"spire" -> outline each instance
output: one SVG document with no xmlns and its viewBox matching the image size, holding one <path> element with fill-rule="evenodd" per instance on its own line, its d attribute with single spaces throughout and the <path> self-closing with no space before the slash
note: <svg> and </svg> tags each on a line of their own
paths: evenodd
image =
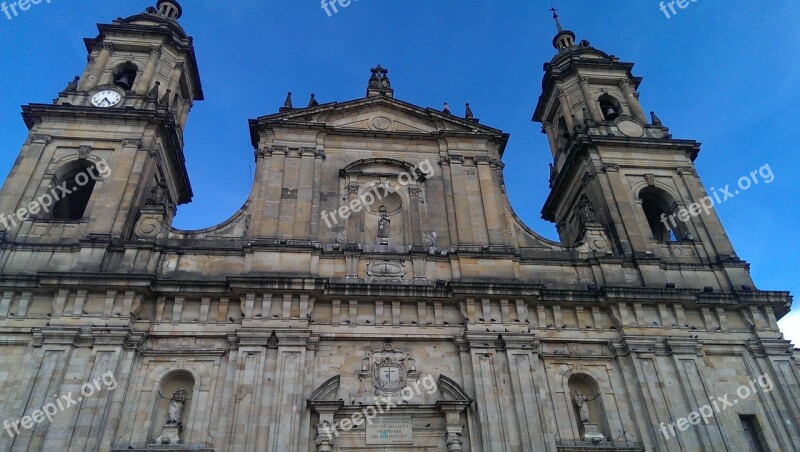
<svg viewBox="0 0 800 452">
<path fill-rule="evenodd" d="M 572 31 L 563 29 L 556 9 L 551 5 L 550 9 L 553 14 L 553 18 L 556 23 L 558 33 L 553 39 L 553 46 L 560 51 L 559 52 L 574 46 L 575 44 L 575 35 Z"/>
<path fill-rule="evenodd" d="M 550 11 L 551 10 L 553 14 L 553 19 L 555 20 L 557 27 L 558 32 L 560 33 L 564 31 L 560 22 L 559 17 L 557 13 L 557 9 L 556 9 L 551 5 Z"/>
</svg>

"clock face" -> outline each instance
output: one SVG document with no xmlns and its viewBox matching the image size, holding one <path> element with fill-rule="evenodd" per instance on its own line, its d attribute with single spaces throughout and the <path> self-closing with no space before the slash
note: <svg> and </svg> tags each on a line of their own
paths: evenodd
<svg viewBox="0 0 800 452">
<path fill-rule="evenodd" d="M 99 107 L 111 107 L 119 103 L 122 99 L 121 95 L 116 91 L 111 89 L 107 89 L 96 92 L 91 98 L 92 105 Z"/>
</svg>

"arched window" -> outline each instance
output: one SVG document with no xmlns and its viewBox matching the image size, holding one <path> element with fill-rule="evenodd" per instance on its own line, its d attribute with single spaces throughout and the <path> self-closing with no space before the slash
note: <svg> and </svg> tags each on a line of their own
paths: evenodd
<svg viewBox="0 0 800 452">
<path fill-rule="evenodd" d="M 639 196 L 644 213 L 649 226 L 654 238 L 661 242 L 671 242 L 680 241 L 688 236 L 688 229 L 686 225 L 678 219 L 676 205 L 670 196 L 664 191 L 654 187 L 647 187 L 641 191 Z"/>
<path fill-rule="evenodd" d="M 130 62 L 119 64 L 114 70 L 114 84 L 126 90 L 130 90 L 133 88 L 137 75 L 138 69 L 136 65 Z"/>
<path fill-rule="evenodd" d="M 55 196 L 51 218 L 55 220 L 72 221 L 80 221 L 84 215 L 96 183 L 98 172 L 95 166 L 86 162 L 74 162 L 63 167 L 56 173 L 55 182 L 51 191 Z"/>
<path fill-rule="evenodd" d="M 598 100 L 600 106 L 601 112 L 603 116 L 605 121 L 613 121 L 619 117 L 621 113 L 619 102 L 613 97 L 607 94 L 603 94 Z"/>
</svg>

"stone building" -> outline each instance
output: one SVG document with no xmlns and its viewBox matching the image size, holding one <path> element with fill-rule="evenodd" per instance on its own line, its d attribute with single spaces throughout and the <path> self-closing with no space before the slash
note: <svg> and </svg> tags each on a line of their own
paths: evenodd
<svg viewBox="0 0 800 452">
<path fill-rule="evenodd" d="M 547 135 L 554 161 L 543 216 L 557 225 L 560 243 L 542 238 L 517 218 L 506 197 L 501 161 L 509 135 L 474 119 L 396 100 L 387 69 L 373 68 L 364 99 L 293 107 L 290 96 L 281 111 L 249 121 L 256 162 L 255 182 L 244 206 L 223 224 L 191 232 L 171 226 L 176 207 L 193 199 L 184 160 L 183 129 L 193 103 L 204 99 L 192 41 L 177 21 L 183 12 L 175 0 L 161 0 L 141 14 L 100 25 L 97 37 L 85 41 L 89 59 L 86 70 L 49 104 L 24 105 L 23 116 L 30 133 L 0 193 L 0 414 L 4 421 L 0 449 L 13 451 L 156 450 L 259 451 L 767 451 L 800 449 L 797 354 L 775 324 L 790 309 L 789 293 L 756 290 L 746 262 L 737 256 L 714 211 L 679 215 L 707 195 L 693 165 L 700 143 L 674 138 L 656 116 L 646 117 L 638 98 L 634 68 L 558 27 L 555 56 L 545 67 L 541 96 L 533 117 Z"/>
</svg>

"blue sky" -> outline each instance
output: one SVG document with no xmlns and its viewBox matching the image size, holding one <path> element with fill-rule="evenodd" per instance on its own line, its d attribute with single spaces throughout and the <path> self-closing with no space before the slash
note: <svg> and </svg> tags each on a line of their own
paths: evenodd
<svg viewBox="0 0 800 452">
<path fill-rule="evenodd" d="M 458 115 L 468 101 L 481 122 L 512 134 L 504 158 L 505 178 L 512 205 L 528 225 L 547 237 L 556 238 L 554 226 L 540 219 L 540 209 L 547 195 L 548 164 L 552 160 L 539 125 L 529 122 L 541 88 L 542 64 L 554 55 L 550 42 L 555 31 L 545 0 L 358 0 L 329 17 L 316 0 L 253 0 L 215 1 L 185 0 L 181 23 L 194 38 L 206 100 L 195 105 L 186 133 L 186 160 L 195 195 L 194 202 L 179 209 L 175 225 L 187 229 L 206 227 L 225 220 L 242 205 L 249 191 L 254 167 L 246 120 L 278 111 L 288 90 L 295 93 L 295 105 L 304 105 L 313 91 L 321 102 L 350 100 L 364 95 L 370 68 L 379 63 L 389 69 L 397 98 L 422 106 L 439 108 L 446 100 Z M 716 207 L 739 256 L 750 262 L 758 289 L 800 291 L 798 231 L 800 163 L 796 122 L 800 111 L 796 103 L 800 89 L 800 3 L 793 1 L 696 1 L 668 20 L 655 0 L 616 1 L 557 0 L 563 24 L 597 48 L 636 64 L 634 74 L 645 78 L 639 92 L 645 111 L 654 110 L 677 138 L 696 139 L 704 144 L 696 167 L 706 187 L 724 187 L 768 163 L 775 176 L 773 183 L 757 185 Z M 143 11 L 150 2 L 134 0 L 53 0 L 35 5 L 11 20 L 0 14 L 0 87 L 0 175 L 7 175 L 28 132 L 19 115 L 21 103 L 51 101 L 73 76 L 83 72 L 86 54 L 82 38 L 96 36 L 96 24 Z M 800 345 L 800 308 L 781 322 L 786 335 Z"/>
</svg>

